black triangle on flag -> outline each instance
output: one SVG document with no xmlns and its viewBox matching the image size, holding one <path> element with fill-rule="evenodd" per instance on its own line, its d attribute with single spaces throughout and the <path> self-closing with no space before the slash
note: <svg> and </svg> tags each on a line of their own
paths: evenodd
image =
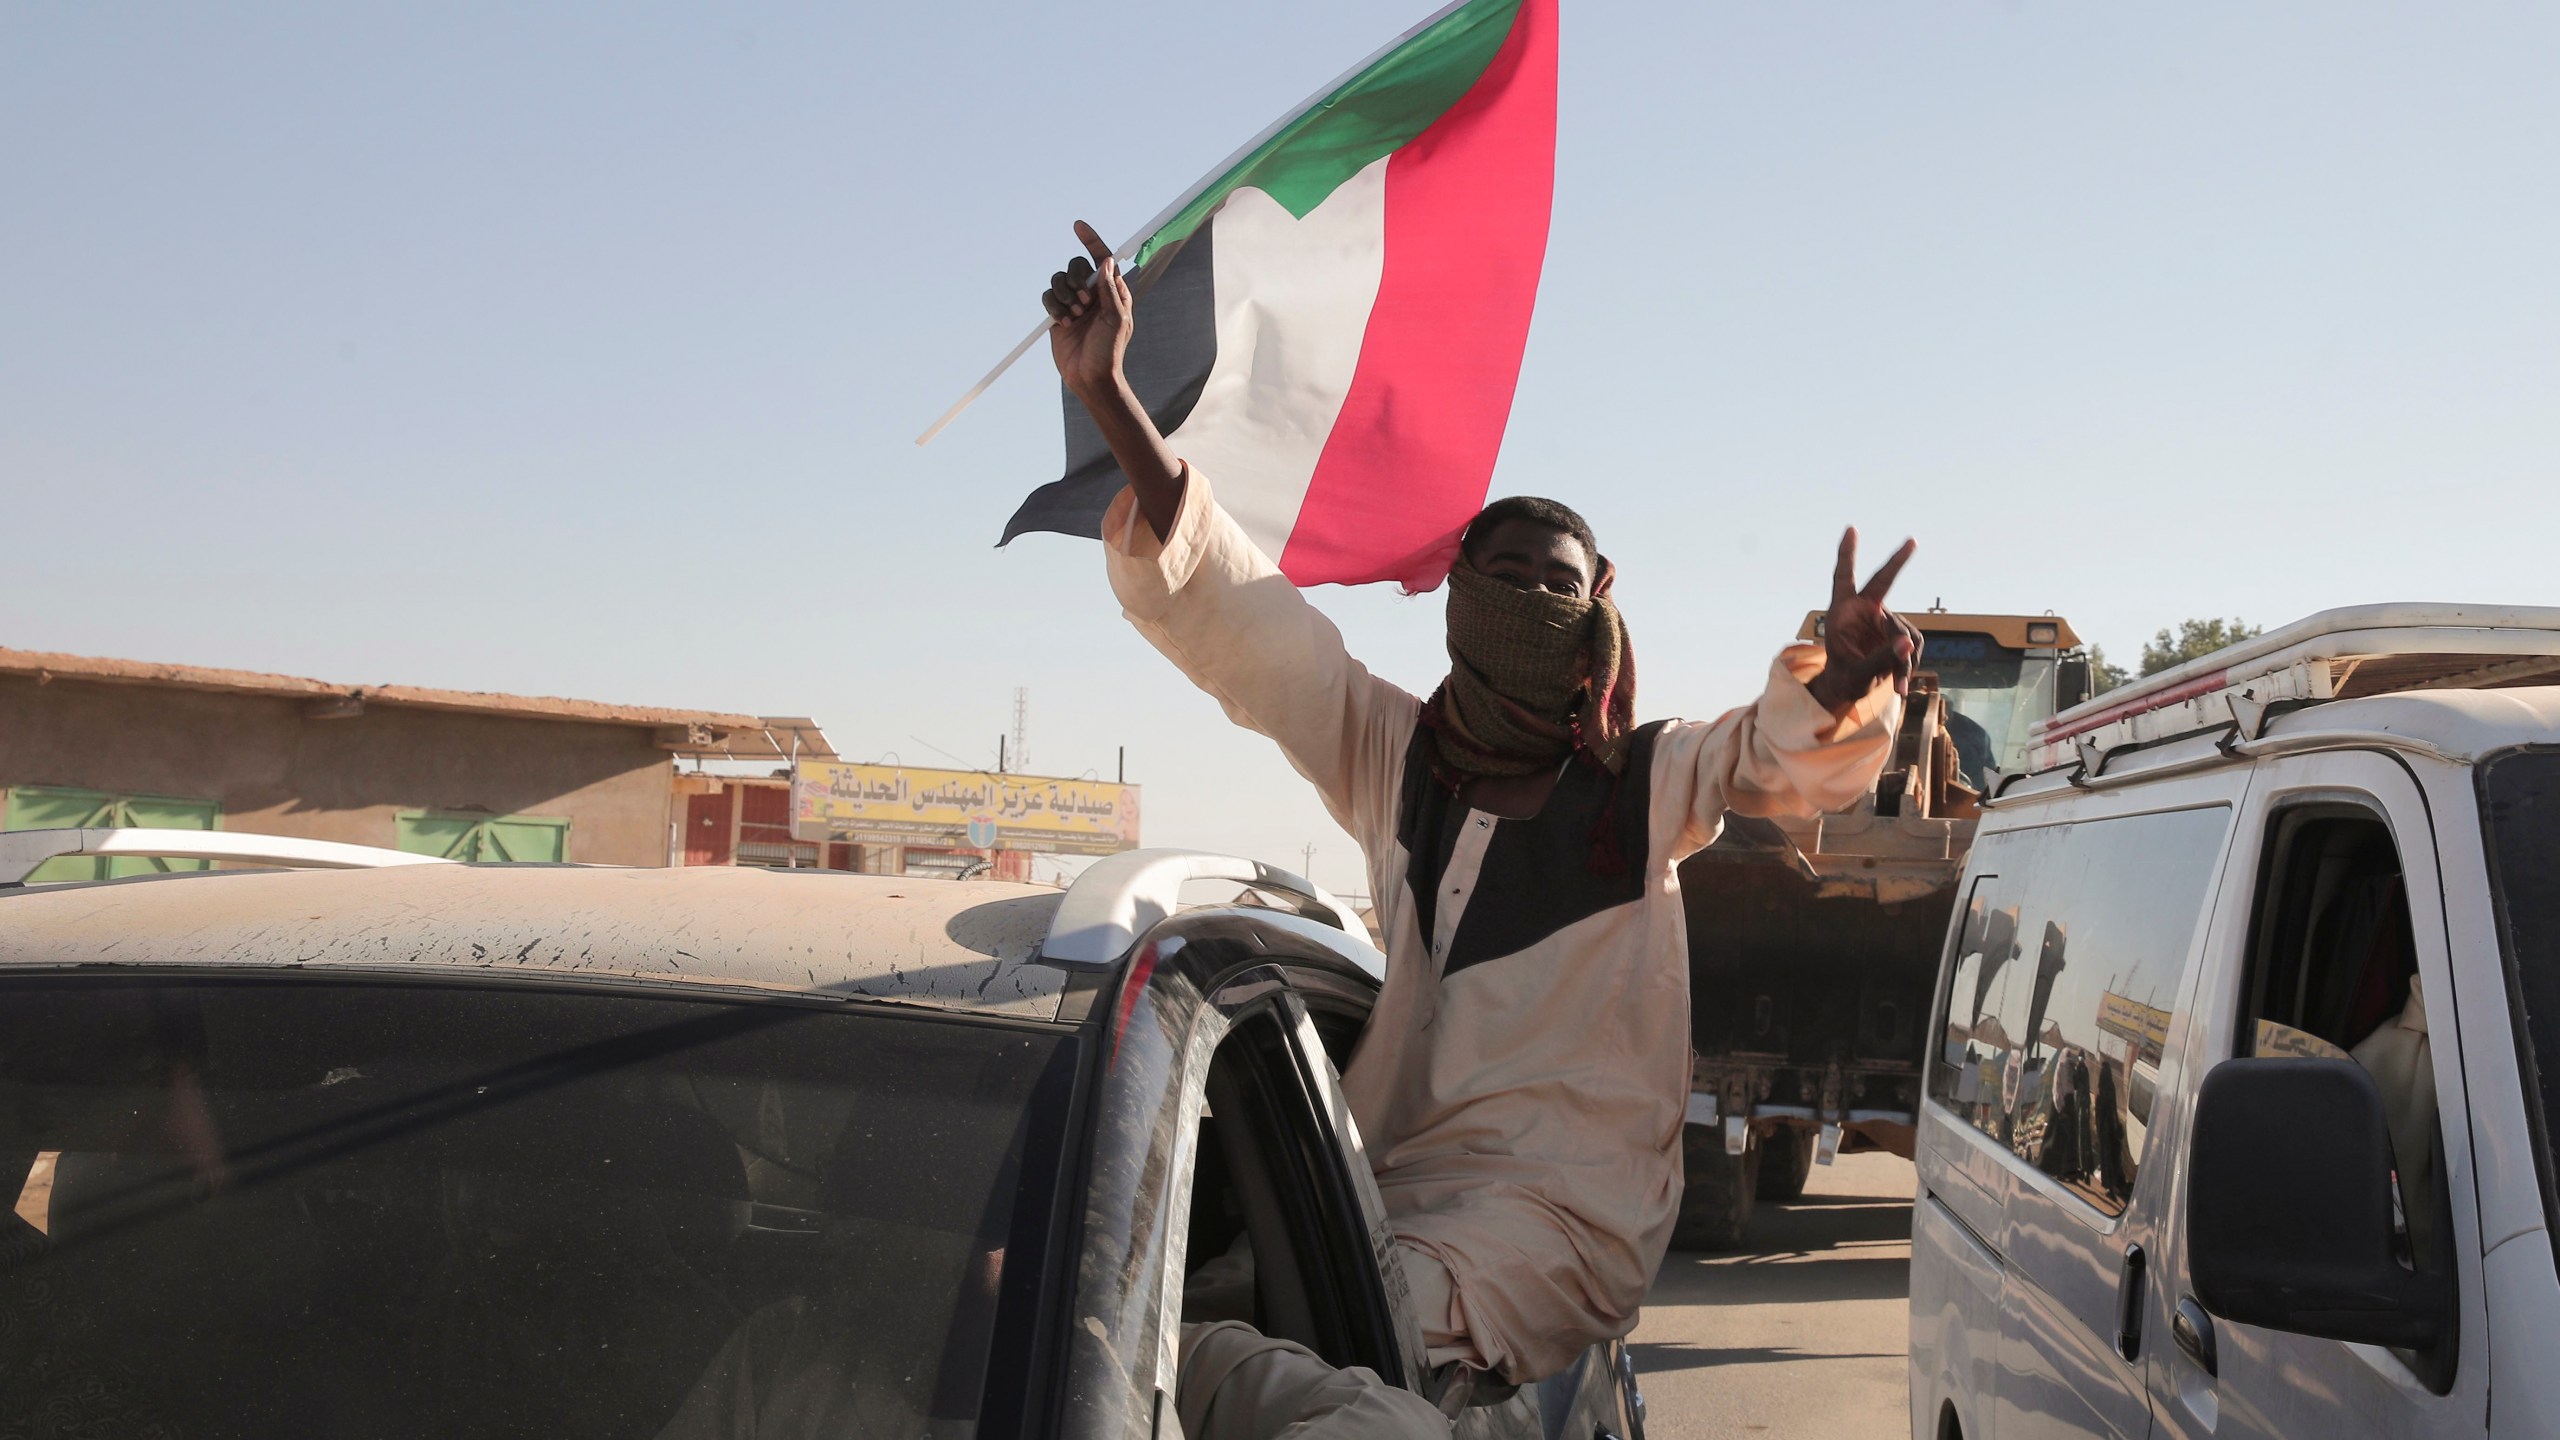
<svg viewBox="0 0 2560 1440">
<path fill-rule="evenodd" d="M 1217 345 L 1212 225 L 1203 225 L 1182 243 L 1163 252 L 1129 276 L 1137 325 L 1124 359 L 1124 370 L 1137 397 L 1162 434 L 1172 437 L 1192 412 L 1215 362 Z M 1100 539 L 1102 519 L 1110 503 L 1127 482 L 1083 405 L 1062 384 L 1066 462 L 1063 476 L 1031 493 L 1006 524 L 999 546 L 1025 533 L 1046 532 Z"/>
</svg>

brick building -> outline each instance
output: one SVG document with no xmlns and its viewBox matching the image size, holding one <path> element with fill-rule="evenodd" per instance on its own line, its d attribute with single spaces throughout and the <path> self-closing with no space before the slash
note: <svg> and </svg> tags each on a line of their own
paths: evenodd
<svg viewBox="0 0 2560 1440">
<path fill-rule="evenodd" d="M 665 866 L 679 845 L 671 781 L 680 758 L 790 761 L 796 752 L 824 750 L 824 739 L 807 720 L 402 686 L 353 686 L 275 674 L 0 649 L 0 829 L 141 825 L 232 830 L 366 844 L 473 859 Z M 65 860 L 42 880 L 156 868 L 199 868 L 203 862 Z"/>
</svg>

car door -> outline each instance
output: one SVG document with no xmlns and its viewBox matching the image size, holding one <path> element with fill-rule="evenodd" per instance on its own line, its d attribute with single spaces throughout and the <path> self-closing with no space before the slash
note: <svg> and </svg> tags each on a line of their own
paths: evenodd
<svg viewBox="0 0 2560 1440">
<path fill-rule="evenodd" d="M 2162 1340 L 2146 1350 L 2146 1380 L 2163 1433 L 2178 1437 L 2351 1437 L 2486 1434 L 2489 1367 L 2478 1228 L 2458 1016 L 2433 815 L 2409 760 L 2359 749 L 2264 761 L 2229 869 L 2229 891 L 2248 900 L 2223 907 L 2191 1033 L 2194 1053 L 2170 1123 L 2181 1132 L 2192 1120 L 2194 1087 L 2214 1064 L 2237 1055 L 2346 1055 L 2375 1069 L 2389 1100 L 2391 1066 L 2372 1047 L 2374 1036 L 2409 1013 L 2390 985 L 2394 973 L 2414 973 L 2432 1060 L 2422 1071 L 2436 1095 L 2435 1153 L 2398 1155 L 2411 1263 L 2451 1266 L 2458 1298 L 2458 1331 L 2441 1352 L 2421 1355 L 2216 1321 L 2193 1298 L 2186 1272 L 2184 1185 L 2172 1187 L 2161 1223 L 2151 1320 Z"/>
<path fill-rule="evenodd" d="M 1993 1429 L 1999 1440 L 2100 1436 L 2137 1440 L 2151 1425 L 2141 1357 L 2149 1340 L 2142 1325 L 2157 1218 L 2169 1186 L 2152 1164 L 2149 1134 L 2156 1097 L 2180 1044 L 2181 1013 L 2195 947 L 2212 904 L 2233 815 L 2216 782 L 2170 782 L 2144 788 L 2143 803 L 2169 805 L 2191 795 L 2208 803 L 2083 819 L 1994 837 L 1985 864 L 2016 883 L 2018 957 L 2009 968 L 2000 1080 L 2005 1199 L 1999 1233 L 2003 1265 Z"/>
</svg>

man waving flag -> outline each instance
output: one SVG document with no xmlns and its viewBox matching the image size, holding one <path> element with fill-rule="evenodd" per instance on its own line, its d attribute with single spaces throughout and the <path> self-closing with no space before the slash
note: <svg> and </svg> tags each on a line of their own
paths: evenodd
<svg viewBox="0 0 2560 1440">
<path fill-rule="evenodd" d="M 1186 457 L 1220 477 L 1220 503 L 1296 585 L 1396 581 L 1412 592 L 1436 588 L 1450 568 L 1460 530 L 1483 504 L 1511 405 L 1545 251 L 1553 187 L 1557 50 L 1556 0 L 1462 0 L 1441 11 L 1276 125 L 1172 207 L 1125 254 L 1140 321 L 1125 359 L 1127 380 L 1157 427 Z M 1099 537 L 1105 510 L 1127 481 L 1083 406 L 1067 398 L 1065 476 L 1031 494 L 1008 523 L 1003 540 L 1036 530 Z"/>
</svg>

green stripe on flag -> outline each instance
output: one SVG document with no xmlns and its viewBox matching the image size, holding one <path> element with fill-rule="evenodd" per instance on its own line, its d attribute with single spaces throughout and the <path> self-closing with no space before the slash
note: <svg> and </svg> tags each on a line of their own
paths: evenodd
<svg viewBox="0 0 2560 1440">
<path fill-rule="evenodd" d="M 1508 36 L 1521 0 L 1469 0 L 1314 104 L 1261 144 L 1145 240 L 1130 263 L 1141 267 L 1159 250 L 1187 238 L 1236 188 L 1253 187 L 1267 192 L 1296 218 L 1303 218 L 1350 177 L 1414 139 L 1474 87 Z"/>
</svg>

